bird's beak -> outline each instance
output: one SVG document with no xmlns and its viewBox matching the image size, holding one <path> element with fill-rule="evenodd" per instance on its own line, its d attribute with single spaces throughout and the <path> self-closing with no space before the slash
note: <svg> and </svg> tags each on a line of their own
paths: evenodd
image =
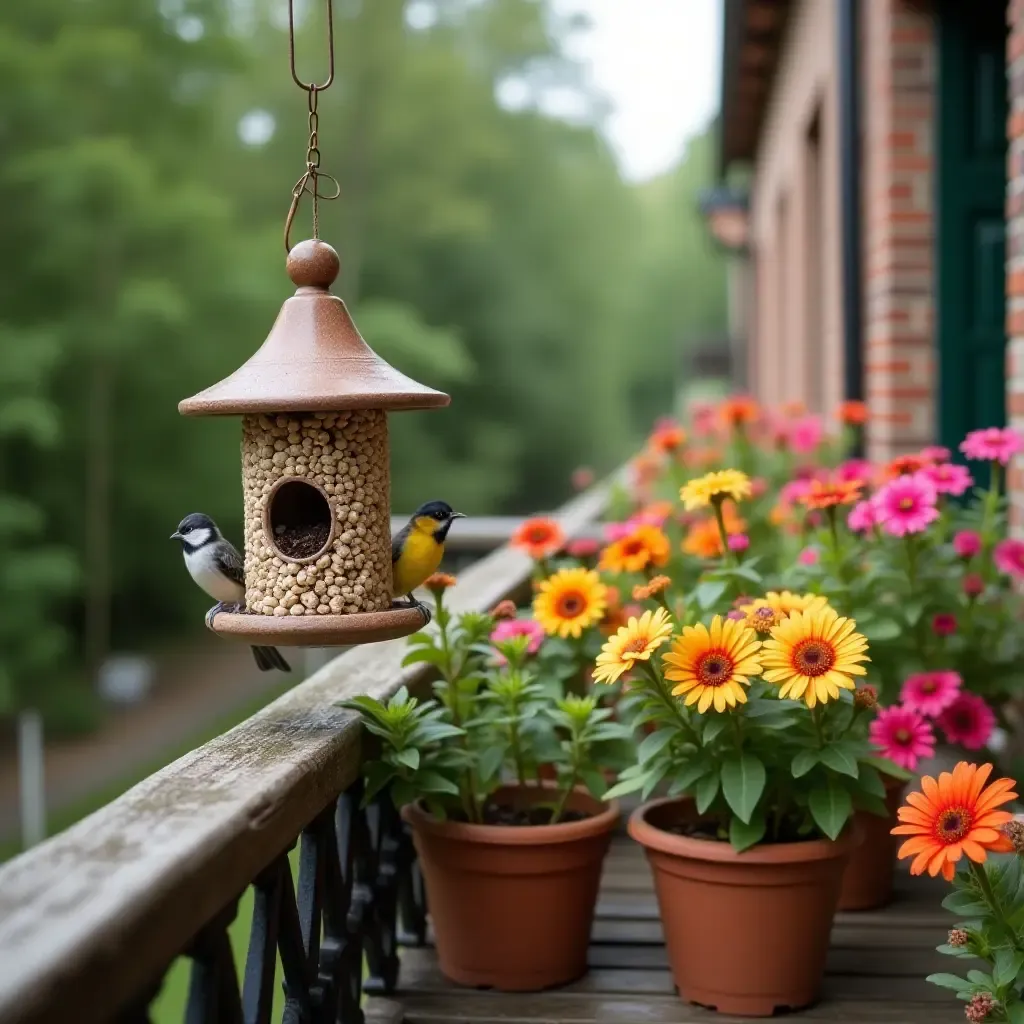
<svg viewBox="0 0 1024 1024">
<path fill-rule="evenodd" d="M 181 534 L 177 531 L 175 531 L 175 532 L 171 534 L 169 539 L 181 539 Z"/>
<path fill-rule="evenodd" d="M 451 519 L 460 518 L 466 518 L 466 515 L 460 512 L 451 512 Z"/>
</svg>

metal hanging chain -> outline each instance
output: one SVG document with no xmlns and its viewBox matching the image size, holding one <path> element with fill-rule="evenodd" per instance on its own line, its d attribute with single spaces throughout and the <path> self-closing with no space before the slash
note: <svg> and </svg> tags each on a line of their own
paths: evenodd
<svg viewBox="0 0 1024 1024">
<path fill-rule="evenodd" d="M 308 94 L 308 140 L 306 158 L 306 170 L 294 185 L 291 193 L 292 197 L 284 229 L 284 243 L 286 252 L 291 250 L 290 232 L 302 195 L 309 194 L 312 198 L 312 230 L 314 239 L 319 238 L 319 200 L 337 200 L 341 191 L 340 183 L 335 177 L 320 170 L 321 155 L 319 147 L 318 126 L 318 96 L 333 83 L 335 75 L 335 56 L 332 0 L 326 0 L 328 35 L 328 76 L 322 84 L 303 82 L 297 74 L 295 53 L 294 0 L 288 0 L 290 70 L 294 82 Z M 321 178 L 328 186 L 328 192 L 321 191 Z"/>
</svg>

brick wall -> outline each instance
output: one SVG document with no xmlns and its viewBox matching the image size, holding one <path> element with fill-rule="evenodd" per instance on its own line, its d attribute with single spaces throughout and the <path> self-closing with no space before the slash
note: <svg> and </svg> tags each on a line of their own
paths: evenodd
<svg viewBox="0 0 1024 1024">
<path fill-rule="evenodd" d="M 1024 0 L 1011 0 L 1007 7 L 1009 28 L 1007 57 L 1008 93 L 1010 102 L 1008 126 L 1008 152 L 1006 216 L 1007 220 L 1007 367 L 1007 409 L 1010 425 L 1024 431 Z M 1017 534 L 1024 532 L 1024 468 L 1019 458 L 1010 470 L 1011 512 Z"/>
<path fill-rule="evenodd" d="M 864 192 L 862 200 L 865 322 L 865 388 L 871 414 L 868 436 L 868 456 L 880 460 L 933 442 L 935 427 L 934 393 L 936 372 L 934 356 L 932 155 L 934 67 L 932 16 L 925 5 L 899 0 L 871 0 L 863 5 L 862 67 Z"/>
</svg>

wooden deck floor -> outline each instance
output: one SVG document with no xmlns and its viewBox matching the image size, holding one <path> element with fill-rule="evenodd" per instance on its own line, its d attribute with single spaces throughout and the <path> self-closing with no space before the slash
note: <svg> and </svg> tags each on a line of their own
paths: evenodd
<svg viewBox="0 0 1024 1024">
<path fill-rule="evenodd" d="M 408 1024 L 465 1024 L 469 1022 L 512 1024 L 584 1024 L 602 1022 L 669 1024 L 735 1024 L 743 1019 L 718 1014 L 683 1003 L 675 993 L 668 967 L 648 867 L 640 849 L 623 835 L 615 839 L 606 864 L 590 952 L 590 974 L 566 988 L 537 994 L 508 994 L 457 988 L 440 975 L 432 948 L 403 950 L 400 990 L 391 1000 L 370 1000 L 369 1020 L 403 1020 Z M 927 879 L 911 879 L 900 872 L 896 901 L 883 911 L 838 915 L 833 931 L 823 998 L 819 1005 L 792 1016 L 792 1020 L 817 1024 L 963 1024 L 963 1006 L 949 993 L 924 982 L 926 974 L 950 969 L 950 960 L 935 951 L 954 919 L 938 905 L 944 888 Z"/>
</svg>

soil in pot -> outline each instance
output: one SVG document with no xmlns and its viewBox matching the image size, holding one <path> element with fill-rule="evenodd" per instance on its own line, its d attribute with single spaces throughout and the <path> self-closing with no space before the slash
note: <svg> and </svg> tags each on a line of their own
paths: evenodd
<svg viewBox="0 0 1024 1024">
<path fill-rule="evenodd" d="M 617 804 L 606 805 L 581 791 L 569 795 L 566 816 L 557 824 L 525 825 L 521 822 L 550 814 L 535 805 L 552 802 L 553 787 L 500 788 L 492 800 L 494 817 L 510 824 L 476 824 L 436 820 L 420 805 L 405 806 L 402 815 L 411 826 L 424 877 L 441 971 L 450 979 L 465 986 L 495 988 L 502 991 L 535 991 L 571 982 L 587 972 L 587 951 L 603 861 L 619 816 Z"/>
<path fill-rule="evenodd" d="M 857 821 L 863 840 L 853 851 L 843 876 L 838 909 L 844 911 L 862 911 L 884 907 L 891 901 L 899 837 L 891 835 L 891 829 L 898 824 L 898 812 L 907 783 L 887 776 L 885 780 L 888 816 L 884 818 L 867 812 L 858 812 Z"/>
<path fill-rule="evenodd" d="M 737 854 L 728 843 L 682 834 L 697 818 L 691 800 L 671 798 L 641 806 L 630 818 L 629 834 L 644 846 L 652 869 L 672 974 L 683 999 L 726 1013 L 744 1016 L 770 1016 L 778 1010 L 806 1008 L 818 999 L 833 916 L 838 902 L 842 873 L 858 836 L 853 828 L 834 842 L 825 839 L 767 844 Z"/>
</svg>

